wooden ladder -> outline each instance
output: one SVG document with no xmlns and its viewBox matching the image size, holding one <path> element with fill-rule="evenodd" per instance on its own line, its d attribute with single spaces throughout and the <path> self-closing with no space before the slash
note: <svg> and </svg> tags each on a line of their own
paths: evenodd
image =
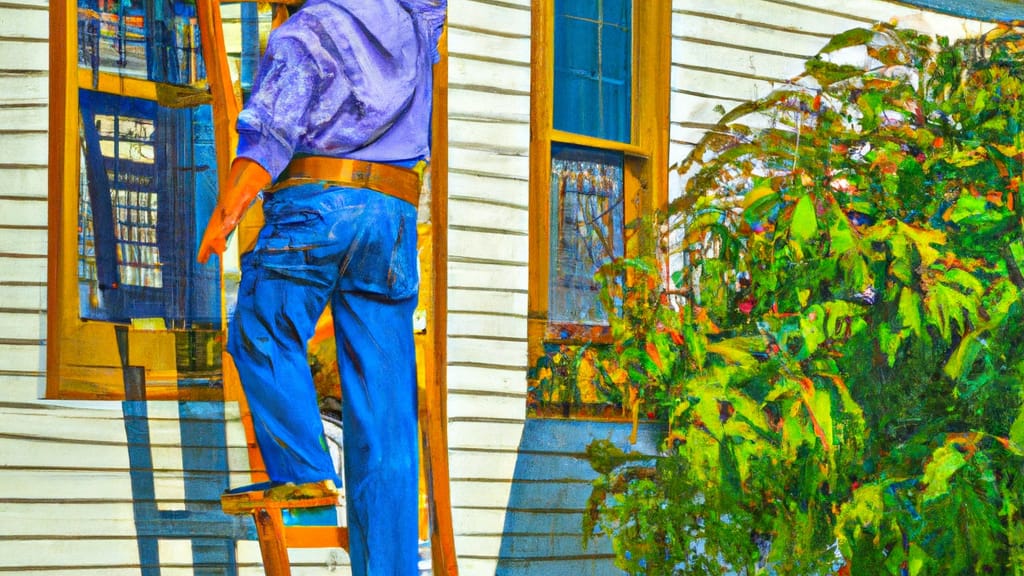
<svg viewBox="0 0 1024 576">
<path fill-rule="evenodd" d="M 301 548 L 324 548 L 339 547 L 347 550 L 349 540 L 348 529 L 340 526 L 288 526 L 284 520 L 284 510 L 332 509 L 338 504 L 338 497 L 327 497 L 310 498 L 285 502 L 261 500 L 253 500 L 247 503 L 231 502 L 222 503 L 225 513 L 234 514 L 251 514 L 255 524 L 265 572 L 269 576 L 290 576 L 291 572 L 288 551 L 288 547 Z"/>
<path fill-rule="evenodd" d="M 432 575 L 458 576 L 451 516 L 445 419 L 445 399 L 442 387 L 434 385 L 434 354 L 424 354 L 425 385 L 420 386 L 420 425 L 423 450 L 423 470 L 427 486 L 432 564 Z M 225 512 L 251 514 L 255 524 L 266 576 L 291 576 L 288 548 L 340 548 L 348 550 L 348 528 L 339 526 L 290 526 L 284 522 L 284 510 L 307 510 L 337 506 L 337 498 L 313 498 L 286 502 L 255 502 L 246 510 L 230 509 Z M 241 105 L 232 84 L 220 7 L 221 3 L 248 2 L 256 0 L 196 0 L 203 55 L 212 102 L 219 186 L 227 186 L 228 171 L 237 143 L 234 127 Z M 225 401 L 238 400 L 246 433 L 251 466 L 255 470 L 262 467 L 262 459 L 256 444 L 251 419 L 231 356 L 224 354 Z M 239 227 L 240 246 L 251 246 L 262 223 L 262 212 L 255 205 Z M 304 0 L 272 0 L 274 28 L 288 18 L 288 7 L 300 7 Z M 440 67 L 440 73 L 435 75 L 435 85 L 442 89 L 447 86 L 446 69 Z M 446 110 L 439 108 L 434 115 L 435 123 L 444 118 Z M 442 55 L 444 51 L 445 34 L 442 38 Z M 221 321 L 226 327 L 226 311 Z M 437 152 L 445 154 L 441 146 Z"/>
</svg>

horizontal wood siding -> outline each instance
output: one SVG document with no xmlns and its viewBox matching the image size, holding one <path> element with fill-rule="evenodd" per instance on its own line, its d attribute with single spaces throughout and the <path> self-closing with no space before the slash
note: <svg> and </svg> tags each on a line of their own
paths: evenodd
<svg viewBox="0 0 1024 576">
<path fill-rule="evenodd" d="M 559 576 L 569 574 L 581 576 L 609 576 L 623 574 L 615 566 L 611 544 L 605 536 L 595 537 L 584 550 L 582 523 L 593 480 L 598 477 L 585 457 L 586 447 L 596 439 L 609 440 L 624 450 L 649 454 L 655 452 L 659 435 L 658 429 L 652 425 L 641 426 L 637 444 L 629 445 L 631 427 L 629 423 L 585 422 L 562 420 L 531 419 L 526 424 L 518 451 L 500 551 L 501 557 L 497 572 L 498 576 Z"/>
<path fill-rule="evenodd" d="M 670 164 L 681 162 L 708 129 L 728 110 L 743 102 L 762 97 L 802 72 L 804 60 L 818 52 L 833 35 L 848 29 L 896 19 L 901 24 L 954 37 L 981 30 L 985 25 L 897 3 L 877 0 L 726 0 L 711 3 L 700 0 L 673 0 L 672 90 Z M 680 183 L 676 178 L 670 194 L 677 194 Z"/>
<path fill-rule="evenodd" d="M 526 336 L 529 204 L 530 0 L 449 0 L 449 164 L 448 239 L 449 251 L 448 288 L 448 427 L 452 504 L 460 575 L 494 575 L 501 549 L 501 539 L 525 413 Z"/>
<path fill-rule="evenodd" d="M 45 1 L 14 0 L 0 3 L 0 272 L 0 384 L 3 388 L 2 398 L 14 401 L 32 401 L 38 396 L 45 365 L 47 212 L 46 163 L 48 145 L 47 130 L 48 9 Z M 0 437 L 0 451 L 11 442 Z"/>
</svg>

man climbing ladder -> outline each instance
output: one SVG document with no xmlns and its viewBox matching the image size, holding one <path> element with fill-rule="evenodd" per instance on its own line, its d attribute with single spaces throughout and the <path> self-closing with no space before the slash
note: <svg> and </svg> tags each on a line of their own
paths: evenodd
<svg viewBox="0 0 1024 576">
<path fill-rule="evenodd" d="M 342 386 L 349 549 L 354 576 L 406 576 L 417 573 L 418 459 L 415 356 L 411 326 L 418 285 L 416 242 L 416 204 L 423 161 L 430 156 L 431 70 L 445 16 L 446 0 L 311 0 L 272 33 L 251 96 L 237 122 L 239 141 L 227 188 L 223 188 L 200 247 L 200 262 L 223 252 L 227 239 L 258 192 L 264 191 L 265 224 L 252 251 L 242 256 L 242 280 L 228 341 L 252 415 L 255 433 L 270 479 L 269 485 L 237 489 L 223 499 L 227 510 L 235 502 L 287 503 L 305 499 L 320 501 L 336 497 L 338 480 L 324 441 L 316 395 L 307 361 L 306 345 L 325 306 L 332 305 Z"/>
</svg>

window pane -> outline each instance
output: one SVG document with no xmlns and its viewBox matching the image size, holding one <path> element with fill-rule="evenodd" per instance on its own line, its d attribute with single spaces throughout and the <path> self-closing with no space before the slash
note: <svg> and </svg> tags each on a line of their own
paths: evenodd
<svg viewBox="0 0 1024 576">
<path fill-rule="evenodd" d="M 195 85 L 205 78 L 195 2 L 177 2 L 150 0 L 78 0 L 78 66 L 94 71 L 181 85 Z"/>
<path fill-rule="evenodd" d="M 78 278 L 81 319 L 125 322 L 137 318 L 163 318 L 168 325 L 183 326 L 220 323 L 219 271 L 216 266 L 199 266 L 194 263 L 198 238 L 193 238 L 208 213 L 207 199 L 216 198 L 216 178 L 211 107 L 168 109 L 151 101 L 81 89 L 78 94 L 81 114 L 78 249 Z"/>
<path fill-rule="evenodd" d="M 555 0 L 555 14 L 563 14 L 585 19 L 596 20 L 600 17 L 600 6 L 601 0 Z"/>
<path fill-rule="evenodd" d="M 555 145 L 552 150 L 551 195 L 551 277 L 549 301 L 549 321 L 557 323 L 590 324 L 606 324 L 607 317 L 598 300 L 598 287 L 593 277 L 599 266 L 623 254 L 623 231 L 624 215 L 623 192 L 623 157 L 621 153 L 564 145 Z"/>
<path fill-rule="evenodd" d="M 624 142 L 630 142 L 632 43 L 631 18 L 632 7 L 631 0 L 556 0 L 555 7 L 554 127 L 559 130 Z"/>
</svg>

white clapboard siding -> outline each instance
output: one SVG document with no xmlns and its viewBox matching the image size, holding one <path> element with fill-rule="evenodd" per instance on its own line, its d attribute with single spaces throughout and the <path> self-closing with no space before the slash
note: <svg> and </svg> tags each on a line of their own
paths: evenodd
<svg viewBox="0 0 1024 576">
<path fill-rule="evenodd" d="M 516 452 L 513 448 L 505 451 L 497 450 L 471 449 L 465 448 L 452 451 L 450 458 L 453 471 L 458 470 L 460 475 L 458 481 L 474 480 L 478 482 L 482 480 L 490 480 L 498 482 L 505 481 L 512 477 L 516 462 Z M 472 507 L 493 506 L 495 502 L 478 502 Z"/>
<path fill-rule="evenodd" d="M 450 29 L 479 31 L 489 35 L 501 37 L 530 37 L 530 1 L 484 0 L 450 0 L 448 4 L 448 23 Z M 520 60 L 529 61 L 528 48 L 526 53 L 517 55 Z M 450 38 L 449 45 L 458 46 L 460 41 Z M 473 48 L 473 54 L 484 54 Z"/>
<path fill-rule="evenodd" d="M 16 258 L 45 260 L 47 256 L 47 231 L 45 225 L 24 224 L 14 221 L 10 223 L 0 223 L 0 254 Z M 25 206 L 38 209 L 34 204 L 41 204 L 45 210 L 46 203 L 10 201 L 0 198 L 0 202 L 4 202 L 15 208 Z M 6 298 L 0 304 L 0 308 L 10 307 L 10 302 Z M 6 220 L 0 216 L 0 221 Z M 37 217 L 34 213 L 31 217 Z"/>
<path fill-rule="evenodd" d="M 458 115 L 454 112 L 449 114 L 449 119 L 474 118 L 488 118 L 498 121 L 514 122 L 529 124 L 529 93 L 521 91 L 499 90 L 482 91 L 483 87 L 468 87 L 450 86 L 448 94 L 450 107 L 457 111 Z"/>
<path fill-rule="evenodd" d="M 31 131 L 19 131 L 13 125 L 4 130 L 3 139 L 3 164 L 30 165 L 41 163 L 45 164 L 48 152 L 48 140 L 45 132 Z"/>
<path fill-rule="evenodd" d="M 13 310 L 29 310 L 36 311 L 45 309 L 46 305 L 46 287 L 43 285 L 9 285 L 3 287 L 3 301 L 0 307 Z"/>
<path fill-rule="evenodd" d="M 500 175 L 489 175 L 474 173 L 472 167 L 461 172 L 449 171 L 449 202 L 468 202 L 485 205 L 484 210 L 488 206 L 502 206 L 528 210 L 528 189 L 526 185 L 528 181 L 525 175 L 506 176 Z M 462 218 L 460 214 L 449 215 L 449 218 Z M 450 208 L 459 208 L 451 205 Z"/>
<path fill-rule="evenodd" d="M 33 71 L 46 71 L 48 67 L 49 55 L 46 49 L 47 43 L 36 39 L 16 38 L 2 38 L 0 42 L 0 62 L 10 63 L 9 66 L 18 70 Z"/>
<path fill-rule="evenodd" d="M 521 311 L 526 310 L 528 298 L 526 290 L 518 291 L 510 291 L 476 290 L 457 288 L 451 288 L 448 293 L 448 303 L 449 325 L 461 322 L 457 315 L 466 314 L 472 314 L 476 312 L 494 313 L 494 309 L 501 310 L 504 315 L 525 319 L 525 314 Z"/>
<path fill-rule="evenodd" d="M 46 105 L 38 103 L 32 104 L 27 103 L 18 105 L 12 104 L 0 107 L 0 127 L 18 126 L 19 130 L 44 133 L 48 128 L 48 111 Z M 16 195 L 18 191 L 11 190 Z"/>
<path fill-rule="evenodd" d="M 954 38 L 977 33 L 991 25 L 966 20 L 880 0 L 723 0 L 715 2 L 700 0 L 673 0 L 670 130 L 669 165 L 674 166 L 681 162 L 693 151 L 694 147 L 725 113 L 740 104 L 766 96 L 803 72 L 805 59 L 816 54 L 834 35 L 854 27 L 869 26 L 880 20 Z M 680 195 L 686 180 L 671 170 L 669 197 Z M 766 122 L 768 118 L 752 116 L 744 120 L 754 126 Z"/>
<path fill-rule="evenodd" d="M 6 3 L 0 7 L 0 38 L 19 39 L 30 39 L 43 42 L 47 41 L 49 32 L 48 28 L 49 18 L 43 1 L 38 9 L 33 9 L 25 3 Z"/>
<path fill-rule="evenodd" d="M 7 398 L 0 406 L 0 493 L 0 571 L 12 573 L 55 574 L 139 574 L 141 567 L 136 509 L 140 504 L 160 513 L 178 514 L 195 505 L 211 511 L 218 507 L 216 492 L 207 501 L 185 500 L 185 474 L 203 474 L 202 470 L 183 470 L 182 449 L 225 449 L 220 439 L 199 435 L 182 438 L 182 425 L 226 422 L 226 455 L 229 467 L 238 473 L 238 481 L 247 477 L 248 456 L 236 403 L 226 403 L 224 416 L 199 409 L 182 420 L 177 402 L 146 402 L 146 419 L 126 423 L 120 403 L 96 403 L 62 406 L 57 403 Z M 347 574 L 347 559 L 337 550 L 305 550 L 292 553 L 297 575 Z M 158 540 L 160 568 L 166 574 L 193 574 L 192 540 L 179 535 Z M 130 451 L 142 448 L 151 460 L 153 500 L 143 499 L 134 494 Z M 238 564 L 243 574 L 260 571 L 259 555 L 248 542 L 240 541 Z M 23 377 L 4 377 L 4 384 L 33 389 L 32 398 L 40 382 Z M 144 445 L 127 431 L 144 425 L 149 438 Z M 148 476 L 149 470 L 135 470 Z M 196 522 L 207 522 L 199 515 Z"/>
<path fill-rule="evenodd" d="M 493 506 L 495 502 L 507 502 L 511 489 L 511 482 L 485 481 L 478 481 L 474 479 L 453 479 L 451 483 L 451 494 L 453 506 L 468 508 L 476 508 Z M 466 534 L 471 531 L 467 527 Z M 486 478 L 486 475 L 480 477 Z"/>
<path fill-rule="evenodd" d="M 506 368 L 491 366 L 449 363 L 448 374 L 449 383 L 448 390 L 449 394 L 456 393 L 477 394 L 485 397 L 483 401 L 490 395 L 521 395 L 525 404 L 526 392 L 523 382 L 524 374 L 520 368 Z"/>
<path fill-rule="evenodd" d="M 469 417 L 503 419 L 518 417 L 524 417 L 526 405 L 523 397 L 519 395 L 502 395 L 494 394 L 485 398 L 477 394 L 468 394 L 455 392 L 449 394 L 447 406 L 448 410 L 448 416 L 453 419 L 460 419 Z"/>
<path fill-rule="evenodd" d="M 495 574 L 508 500 L 525 414 L 526 327 L 529 248 L 529 151 L 531 14 L 529 0 L 449 0 L 449 65 L 448 296 L 448 429 L 453 515 L 460 574 L 486 576 Z"/>
<path fill-rule="evenodd" d="M 449 337 L 456 338 L 484 338 L 488 337 L 504 340 L 526 341 L 525 315 L 511 313 L 486 311 L 474 312 L 461 312 L 449 314 Z M 486 332 L 480 330 L 484 325 L 488 328 Z M 0 314 L 0 322 L 4 316 Z M 508 298 L 515 301 L 520 299 Z"/>
<path fill-rule="evenodd" d="M 0 313 L 0 332 L 5 340 L 14 340 L 35 341 L 34 344 L 39 345 L 45 338 L 45 314 L 35 310 L 18 310 L 6 307 L 9 303 L 5 302 L 0 305 Z"/>
<path fill-rule="evenodd" d="M 525 340 L 521 341 L 497 341 L 492 339 L 477 337 L 467 338 L 450 338 L 448 344 L 448 359 L 451 364 L 463 364 L 489 366 L 523 370 L 525 384 L 525 374 L 527 358 L 527 349 Z"/>
<path fill-rule="evenodd" d="M 511 233 L 522 235 L 527 234 L 529 223 L 529 212 L 527 208 L 503 203 L 494 203 L 483 200 L 465 199 L 449 199 L 449 209 L 453 212 L 452 216 L 457 219 L 449 218 L 449 226 L 456 229 L 478 228 L 503 229 Z"/>
<path fill-rule="evenodd" d="M 903 25 L 955 37 L 984 30 L 985 25 L 882 0 L 829 0 L 821 2 L 806 0 L 727 0 L 716 2 L 697 0 L 673 0 L 671 140 L 670 165 L 681 161 L 724 112 L 743 102 L 765 96 L 803 71 L 803 62 L 818 51 L 833 35 L 853 27 L 868 26 L 879 21 L 896 21 Z M 681 182 L 675 178 L 676 187 L 670 193 L 676 193 Z"/>
<path fill-rule="evenodd" d="M 497 152 L 503 155 L 518 157 L 523 156 L 525 151 L 521 148 L 521 142 L 529 142 L 529 132 L 530 128 L 528 122 L 513 122 L 503 119 L 474 119 L 452 118 L 449 120 L 450 146 Z M 455 134 L 459 135 L 459 140 L 453 139 Z"/>
<path fill-rule="evenodd" d="M 0 68 L 0 106 L 7 105 L 16 105 L 35 104 L 46 101 L 48 96 L 48 73 L 44 71 L 37 71 L 25 72 L 12 67 L 13 62 L 9 63 L 4 62 L 4 68 Z M 46 159 L 45 154 L 43 157 L 36 159 L 39 166 L 45 165 Z M 6 160 L 0 159 L 0 165 L 7 164 Z"/>
<path fill-rule="evenodd" d="M 41 255 L 45 256 L 47 217 L 47 203 L 45 198 L 31 197 L 16 195 L 0 195 L 0 201 L 4 202 L 5 209 L 0 215 L 0 230 L 14 230 L 35 231 L 35 234 L 29 234 L 21 238 L 26 254 Z M 10 251 L 4 249 L 5 253 Z"/>
<path fill-rule="evenodd" d="M 484 261 L 493 261 L 526 264 L 529 258 L 528 245 L 523 234 L 517 230 L 501 230 L 505 223 L 484 221 L 478 225 L 488 227 L 484 229 L 466 229 L 450 228 L 448 233 L 450 245 L 459 246 L 459 256 Z"/>
<path fill-rule="evenodd" d="M 7 165 L 0 159 L 0 190 L 5 198 L 26 197 L 44 201 L 47 197 L 47 172 L 44 158 L 40 159 L 44 164 L 30 167 Z M 25 107 L 19 106 L 7 110 L 16 110 L 10 113 L 11 118 L 19 121 L 24 117 L 21 112 Z M 43 116 L 47 115 L 45 103 L 37 105 L 31 105 L 32 108 L 43 106 Z M 45 206 L 38 206 L 37 209 L 41 209 L 45 212 Z M 0 102 L 0 110 L 5 106 Z M 0 136 L 0 142 L 6 137 Z"/>
</svg>

